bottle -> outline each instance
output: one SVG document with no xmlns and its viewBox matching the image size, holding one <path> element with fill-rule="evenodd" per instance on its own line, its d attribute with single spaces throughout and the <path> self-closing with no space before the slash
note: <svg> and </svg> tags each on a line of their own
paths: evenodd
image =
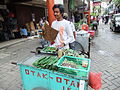
<svg viewBox="0 0 120 90">
<path fill-rule="evenodd" d="M 63 54 L 63 50 L 61 49 L 59 49 L 58 52 L 58 58 L 61 58 Z"/>
</svg>

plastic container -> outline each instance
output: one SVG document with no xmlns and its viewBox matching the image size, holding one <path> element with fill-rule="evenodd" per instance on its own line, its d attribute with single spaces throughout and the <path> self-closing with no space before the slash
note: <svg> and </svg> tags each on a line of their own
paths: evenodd
<svg viewBox="0 0 120 90">
<path fill-rule="evenodd" d="M 82 78 L 83 77 L 88 78 L 88 77 L 90 70 L 90 66 L 91 60 L 86 58 L 82 58 L 69 56 L 64 56 L 60 58 L 57 64 L 57 67 L 59 68 L 61 68 L 57 71 L 62 72 L 67 74 L 71 74 Z M 72 61 L 75 63 L 76 63 L 77 67 L 78 68 L 71 68 L 66 66 L 62 66 L 62 64 L 65 60 Z M 82 63 L 83 61 L 86 62 L 87 60 L 88 64 L 87 62 L 87 67 L 82 67 Z M 72 72 L 74 73 L 68 73 L 69 70 Z"/>
<path fill-rule="evenodd" d="M 89 30 L 89 26 L 86 24 L 82 24 L 82 30 L 84 30 L 88 31 Z"/>
<path fill-rule="evenodd" d="M 90 30 L 87 32 L 91 35 L 90 36 L 94 37 L 95 33 L 95 31 L 94 30 Z"/>
</svg>

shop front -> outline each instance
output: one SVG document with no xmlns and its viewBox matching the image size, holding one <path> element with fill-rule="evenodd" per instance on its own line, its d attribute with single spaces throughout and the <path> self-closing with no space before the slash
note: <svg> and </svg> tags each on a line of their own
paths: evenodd
<svg viewBox="0 0 120 90">
<path fill-rule="evenodd" d="M 43 1 L 37 2 L 37 0 L 31 1 L 33 0 L 18 0 L 20 1 L 14 0 L 6 0 L 9 2 L 5 3 L 7 1 L 3 0 L 3 1 L 4 2 L 0 1 L 0 41 L 4 41 L 17 38 L 21 38 L 20 31 L 21 26 L 26 25 L 30 25 L 28 24 L 33 23 L 34 27 L 33 25 L 34 29 L 38 28 L 36 26 L 37 23 L 39 23 L 40 19 L 41 18 L 45 17 L 45 3 Z M 32 29 L 30 28 L 28 31 L 29 31 Z M 2 6 L 2 10 L 1 8 Z M 2 5 L 3 4 L 5 5 Z"/>
</svg>

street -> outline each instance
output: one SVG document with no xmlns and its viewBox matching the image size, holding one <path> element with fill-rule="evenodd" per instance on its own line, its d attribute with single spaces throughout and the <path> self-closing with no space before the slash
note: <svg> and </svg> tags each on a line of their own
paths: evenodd
<svg viewBox="0 0 120 90">
<path fill-rule="evenodd" d="M 116 33 L 112 32 L 109 28 L 109 25 L 100 24 L 99 27 L 98 36 L 93 39 L 91 46 L 91 57 L 92 61 L 91 66 L 91 71 L 94 72 L 102 72 L 102 88 L 99 90 L 120 90 L 120 53 L 120 33 Z M 34 55 L 33 53 L 30 53 L 30 51 L 34 51 L 36 47 L 40 45 L 38 39 L 34 39 L 32 40 L 28 40 L 24 42 L 22 42 L 0 50 L 0 90 L 22 90 L 21 78 L 20 76 L 19 67 L 11 64 L 12 61 L 17 62 L 19 62 L 25 59 Z M 88 89 L 91 90 L 93 89 Z"/>
</svg>

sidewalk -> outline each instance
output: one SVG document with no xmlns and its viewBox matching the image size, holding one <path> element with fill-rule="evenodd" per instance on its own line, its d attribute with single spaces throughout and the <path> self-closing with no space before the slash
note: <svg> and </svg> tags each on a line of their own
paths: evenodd
<svg viewBox="0 0 120 90">
<path fill-rule="evenodd" d="M 29 40 L 29 38 L 19 38 L 21 39 L 17 39 L 6 41 L 0 43 L 0 49 L 2 49 L 15 44 L 26 41 L 27 40 Z"/>
<path fill-rule="evenodd" d="M 30 36 L 32 37 L 25 38 L 15 39 L 7 41 L 1 42 L 0 43 L 0 49 L 2 49 L 12 45 L 17 44 L 21 42 L 26 42 L 24 41 L 30 40 L 36 38 L 38 38 L 38 36 Z"/>
</svg>

